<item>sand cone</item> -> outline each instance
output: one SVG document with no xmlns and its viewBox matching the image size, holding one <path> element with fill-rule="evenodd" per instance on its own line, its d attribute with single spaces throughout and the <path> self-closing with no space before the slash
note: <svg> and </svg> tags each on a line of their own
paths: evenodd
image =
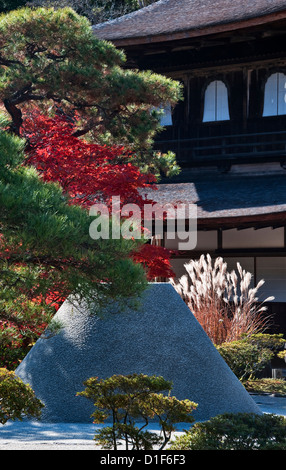
<svg viewBox="0 0 286 470">
<path fill-rule="evenodd" d="M 30 384 L 37 396 L 45 405 L 41 420 L 49 422 L 92 422 L 90 416 L 94 409 L 93 404 L 83 397 L 79 397 L 75 394 L 84 389 L 83 381 L 92 376 L 106 378 L 116 374 L 142 373 L 161 376 L 173 382 L 172 395 L 180 399 L 189 399 L 199 404 L 198 408 L 193 414 L 196 420 L 206 420 L 213 416 L 226 412 L 248 412 L 261 413 L 254 401 L 224 361 L 200 325 L 171 284 L 165 283 L 150 284 L 143 297 L 139 310 L 127 309 L 119 314 L 114 307 L 114 313 L 102 318 L 97 317 L 66 301 L 55 315 L 62 323 L 63 327 L 59 333 L 53 336 L 39 339 L 17 369 L 16 374 L 25 382 Z"/>
</svg>

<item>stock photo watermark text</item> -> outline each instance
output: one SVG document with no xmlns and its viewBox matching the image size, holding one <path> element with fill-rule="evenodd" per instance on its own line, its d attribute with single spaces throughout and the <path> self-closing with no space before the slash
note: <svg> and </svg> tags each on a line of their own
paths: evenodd
<svg viewBox="0 0 286 470">
<path fill-rule="evenodd" d="M 139 239 L 144 238 L 147 240 L 153 237 L 163 238 L 164 234 L 167 240 L 178 240 L 178 250 L 190 250 L 195 249 L 197 242 L 197 208 L 196 204 L 176 204 L 178 205 L 156 203 L 156 204 L 145 203 L 142 208 L 138 204 L 130 203 L 121 206 L 120 196 L 112 196 L 111 210 L 105 203 L 97 203 L 92 206 L 89 211 L 89 215 L 96 218 L 90 223 L 89 233 L 92 239 L 96 240 L 101 239 L 119 239 L 122 237 L 126 239 Z"/>
</svg>

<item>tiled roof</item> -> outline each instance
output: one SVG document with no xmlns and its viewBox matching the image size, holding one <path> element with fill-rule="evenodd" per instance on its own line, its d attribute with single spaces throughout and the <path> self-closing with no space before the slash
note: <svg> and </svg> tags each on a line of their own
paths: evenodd
<svg viewBox="0 0 286 470">
<path fill-rule="evenodd" d="M 204 31 L 213 27 L 221 25 L 239 24 L 241 22 L 258 19 L 260 23 L 267 21 L 268 15 L 272 15 L 274 19 L 280 16 L 286 16 L 286 0 L 241 0 L 237 1 L 231 0 L 161 0 L 142 9 L 114 20 L 94 26 L 94 32 L 100 38 L 120 43 L 125 40 L 137 39 L 141 38 L 141 42 L 147 42 L 156 37 L 171 35 L 175 36 L 181 33 L 186 37 L 200 35 Z"/>
<path fill-rule="evenodd" d="M 231 225 L 232 219 L 235 223 L 238 218 L 242 224 L 253 220 L 257 221 L 260 225 L 277 225 L 285 223 L 286 219 L 286 171 L 285 174 L 273 175 L 264 174 L 256 176 L 236 175 L 219 175 L 195 177 L 185 183 L 157 184 L 157 190 L 152 190 L 148 193 L 144 192 L 155 201 L 163 205 L 167 203 L 176 205 L 176 203 L 193 204 L 197 204 L 198 218 L 202 224 L 207 223 L 211 224 L 217 221 L 223 222 L 224 221 Z"/>
</svg>

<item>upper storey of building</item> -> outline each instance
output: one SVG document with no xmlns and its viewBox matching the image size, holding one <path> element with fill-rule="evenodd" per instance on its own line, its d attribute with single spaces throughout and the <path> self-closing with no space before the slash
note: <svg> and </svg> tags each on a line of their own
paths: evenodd
<svg viewBox="0 0 286 470">
<path fill-rule="evenodd" d="M 100 38 L 112 41 L 117 46 L 125 50 L 127 57 L 127 66 L 153 70 L 179 80 L 184 84 L 184 101 L 173 110 L 167 109 L 164 121 L 165 131 L 160 134 L 156 143 L 158 150 L 174 150 L 182 167 L 207 166 L 214 165 L 226 171 L 234 164 L 275 162 L 285 166 L 286 154 L 286 0 L 241 0 L 237 2 L 230 0 L 161 0 L 145 8 L 107 23 L 94 26 L 94 32 Z"/>
</svg>

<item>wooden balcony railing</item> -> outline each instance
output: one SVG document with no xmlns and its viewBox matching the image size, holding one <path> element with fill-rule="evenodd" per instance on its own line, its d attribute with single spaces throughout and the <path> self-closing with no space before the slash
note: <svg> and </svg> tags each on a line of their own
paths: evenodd
<svg viewBox="0 0 286 470">
<path fill-rule="evenodd" d="M 213 136 L 194 138 L 180 138 L 180 132 L 176 132 L 176 138 L 156 141 L 155 148 L 163 152 L 170 150 L 176 153 L 177 160 L 183 167 L 203 165 L 215 165 L 224 162 L 231 164 L 279 161 L 282 165 L 286 158 L 286 130 L 280 131 L 224 135 Z"/>
</svg>

